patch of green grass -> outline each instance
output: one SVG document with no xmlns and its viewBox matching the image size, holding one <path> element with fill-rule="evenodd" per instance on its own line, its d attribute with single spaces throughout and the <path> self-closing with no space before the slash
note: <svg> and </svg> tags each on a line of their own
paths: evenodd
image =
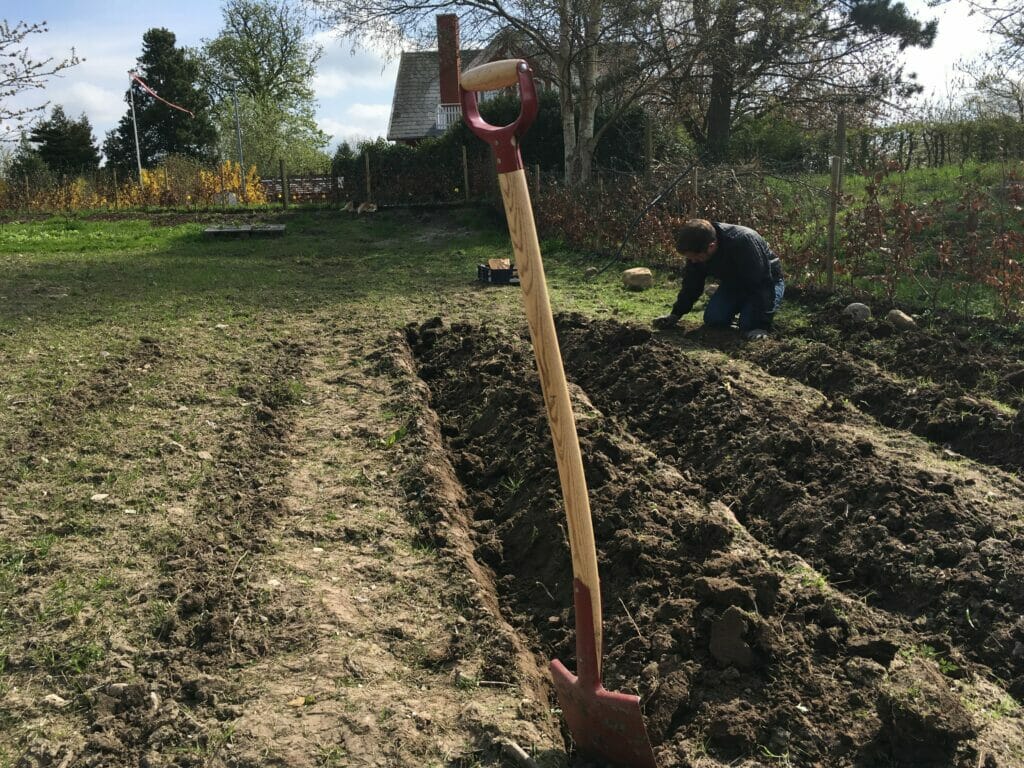
<svg viewBox="0 0 1024 768">
<path fill-rule="evenodd" d="M 339 746 L 327 746 L 321 747 L 316 757 L 316 765 L 320 768 L 338 768 L 346 764 L 348 753 L 344 746 Z"/>
<path fill-rule="evenodd" d="M 907 660 L 918 658 L 926 659 L 935 663 L 944 675 L 949 676 L 954 674 L 959 671 L 959 666 L 954 663 L 940 654 L 938 650 L 927 644 L 921 644 L 900 650 L 900 655 Z"/>
<path fill-rule="evenodd" d="M 0 225 L 0 254 L 30 252 L 37 254 L 48 254 L 72 251 L 80 253 L 155 250 L 184 239 L 199 239 L 200 225 L 188 224 L 177 227 L 158 227 L 145 220 L 93 221 L 73 217 L 55 216 L 43 221 Z"/>
<path fill-rule="evenodd" d="M 1021 713 L 1021 706 L 1010 694 L 1005 694 L 1002 698 L 991 707 L 986 710 L 993 718 L 998 718 L 1014 716 L 1019 716 Z"/>
<path fill-rule="evenodd" d="M 655 286 L 647 291 L 631 291 L 622 284 L 621 271 L 630 266 L 650 266 L 637 264 L 614 264 L 602 273 L 588 280 L 584 275 L 588 266 L 604 266 L 608 260 L 581 260 L 579 254 L 555 249 L 547 254 L 542 246 L 542 254 L 550 292 L 553 312 L 576 311 L 595 316 L 614 317 L 623 321 L 649 325 L 651 319 L 666 313 L 675 299 L 681 284 L 673 273 L 655 269 Z"/>
<path fill-rule="evenodd" d="M 384 438 L 381 443 L 384 448 L 389 449 L 393 447 L 407 435 L 409 430 L 409 425 L 405 424 Z"/>
<path fill-rule="evenodd" d="M 828 582 L 824 575 L 810 567 L 802 566 L 789 571 L 789 575 L 797 577 L 803 587 L 824 591 L 828 587 Z"/>
<path fill-rule="evenodd" d="M 37 664 L 53 674 L 71 678 L 83 674 L 105 658 L 105 649 L 100 643 L 90 639 L 76 638 L 69 640 L 63 640 L 59 643 L 42 643 L 33 650 L 33 658 Z"/>
</svg>

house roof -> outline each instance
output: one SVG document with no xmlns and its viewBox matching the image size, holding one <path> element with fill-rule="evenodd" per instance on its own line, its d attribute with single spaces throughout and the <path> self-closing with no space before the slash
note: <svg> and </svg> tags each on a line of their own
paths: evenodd
<svg viewBox="0 0 1024 768">
<path fill-rule="evenodd" d="M 443 132 L 436 128 L 437 108 L 440 102 L 439 67 L 438 50 L 402 52 L 397 75 L 387 136 L 388 140 L 407 140 L 439 135 Z M 480 51 L 472 49 L 464 49 L 459 52 L 463 66 L 473 63 Z"/>
</svg>

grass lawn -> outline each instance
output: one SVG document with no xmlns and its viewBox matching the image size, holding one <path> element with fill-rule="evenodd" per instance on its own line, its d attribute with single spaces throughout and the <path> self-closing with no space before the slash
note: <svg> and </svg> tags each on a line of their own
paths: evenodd
<svg viewBox="0 0 1024 768">
<path fill-rule="evenodd" d="M 302 570 L 309 540 L 293 539 L 295 520 L 275 528 L 274 509 L 297 498 L 314 511 L 306 536 L 321 545 L 356 525 L 374 549 L 382 535 L 425 570 L 420 584 L 411 586 L 384 569 L 377 594 L 388 593 L 387 617 L 406 601 L 423 604 L 422 588 L 438 577 L 400 512 L 401 492 L 388 478 L 410 413 L 401 398 L 374 388 L 371 362 L 398 328 L 441 314 L 449 320 L 526 328 L 518 288 L 480 286 L 475 280 L 477 262 L 511 255 L 504 222 L 487 211 L 466 209 L 443 213 L 387 213 L 365 218 L 333 212 L 301 212 L 282 218 L 288 229 L 283 239 L 207 240 L 200 224 L 64 218 L 0 225 L 0 641 L 0 766 L 15 765 L 24 754 L 43 755 L 39 739 L 73 750 L 97 712 L 97 690 L 139 680 L 166 703 L 199 686 L 196 670 L 240 670 L 221 697 L 250 703 L 274 698 L 276 674 L 253 666 L 286 658 L 319 619 L 306 615 L 304 629 L 284 630 L 286 610 L 270 585 L 292 578 L 298 591 L 324 593 L 324 573 Z M 664 274 L 658 290 L 637 295 L 621 288 L 616 268 L 585 284 L 577 255 L 551 252 L 546 259 L 555 308 L 647 320 L 672 301 L 677 286 Z M 209 736 L 225 724 L 206 724 L 203 748 L 186 716 L 178 711 L 169 745 L 209 760 L 231 740 Z M 221 648 L 216 639 L 221 608 L 247 629 Z M 352 706 L 351 684 L 315 694 Z M 341 764 L 337 745 L 325 737 L 319 764 Z M 247 730 L 242 720 L 234 743 L 259 745 L 258 727 Z M 218 662 L 175 655 L 200 643 Z M 329 572 L 360 584 L 349 559 Z M 414 753 L 428 762 L 441 748 L 425 744 Z M 300 435 L 282 446 L 278 432 Z M 419 657 L 419 645 L 395 658 Z M 66 705 L 43 705 L 52 694 Z M 413 689 L 432 684 L 417 676 Z"/>
</svg>

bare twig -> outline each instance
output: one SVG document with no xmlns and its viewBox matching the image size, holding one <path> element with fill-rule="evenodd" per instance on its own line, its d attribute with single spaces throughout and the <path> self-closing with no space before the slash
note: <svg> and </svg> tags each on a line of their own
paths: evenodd
<svg viewBox="0 0 1024 768">
<path fill-rule="evenodd" d="M 638 626 L 631 615 L 628 609 L 620 596 L 619 601 L 623 608 L 625 612 L 639 639 L 644 640 L 644 638 Z"/>
<path fill-rule="evenodd" d="M 494 743 L 500 746 L 504 753 L 516 761 L 516 763 L 524 768 L 539 768 L 538 764 L 529 755 L 518 743 L 506 737 L 495 738 Z"/>
<path fill-rule="evenodd" d="M 535 581 L 536 585 L 540 586 L 552 601 L 554 603 L 555 599 L 551 592 L 547 588 L 541 581 Z"/>
</svg>

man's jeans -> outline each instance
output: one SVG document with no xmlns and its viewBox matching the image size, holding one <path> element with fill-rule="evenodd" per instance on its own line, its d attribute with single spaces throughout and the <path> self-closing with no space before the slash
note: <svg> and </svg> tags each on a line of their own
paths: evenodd
<svg viewBox="0 0 1024 768">
<path fill-rule="evenodd" d="M 706 326 L 729 327 L 738 313 L 739 315 L 739 330 L 744 333 L 756 329 L 770 330 L 774 314 L 780 307 L 785 288 L 784 280 L 779 279 L 770 288 L 775 301 L 765 316 L 755 316 L 755 307 L 749 292 L 740 290 L 734 286 L 720 285 L 707 303 L 703 318 Z"/>
</svg>

